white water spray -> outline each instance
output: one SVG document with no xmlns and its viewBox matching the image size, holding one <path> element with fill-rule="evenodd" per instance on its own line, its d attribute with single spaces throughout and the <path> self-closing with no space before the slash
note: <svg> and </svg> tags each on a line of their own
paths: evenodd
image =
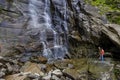
<svg viewBox="0 0 120 80">
<path fill-rule="evenodd" d="M 47 57 L 48 58 L 53 58 L 55 59 L 60 58 L 64 58 L 65 54 L 67 54 L 67 52 L 68 54 L 67 49 L 64 43 L 62 42 L 61 38 L 54 28 L 53 29 L 50 15 L 49 11 L 50 13 L 50 4 L 49 0 L 45 0 L 45 2 L 44 2 L 40 0 L 30 0 L 29 6 L 30 16 L 31 17 L 30 26 L 31 29 L 36 28 L 38 28 L 40 32 L 40 41 L 43 45 L 43 56 Z M 66 18 L 66 11 L 65 11 L 64 16 L 65 22 L 64 20 L 64 25 L 65 31 L 68 31 L 67 27 Z M 51 41 L 52 43 L 52 45 L 48 39 L 52 34 L 53 38 L 53 41 Z M 64 9 L 65 10 L 66 10 L 66 4 L 65 2 Z M 62 38 L 65 39 L 65 38 L 66 37 Z"/>
</svg>

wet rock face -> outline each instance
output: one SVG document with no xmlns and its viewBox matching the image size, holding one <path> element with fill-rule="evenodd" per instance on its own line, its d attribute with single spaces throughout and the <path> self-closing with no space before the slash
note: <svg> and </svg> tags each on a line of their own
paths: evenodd
<svg viewBox="0 0 120 80">
<path fill-rule="evenodd" d="M 120 51 L 119 47 L 120 49 L 120 37 L 119 39 L 120 31 L 120 26 L 116 24 L 104 24 L 107 26 L 102 27 L 102 32 L 100 40 L 100 42 L 104 49 L 106 49 L 106 51 L 108 51 L 112 52 L 113 57 L 117 59 L 119 59 L 120 56 L 118 56 Z"/>
<path fill-rule="evenodd" d="M 120 38 L 119 40 L 120 32 L 120 26 L 116 24 L 106 24 L 105 28 L 104 26 L 102 32 L 107 36 L 116 44 L 119 46 L 120 46 Z"/>
<path fill-rule="evenodd" d="M 101 30 L 107 36 L 110 41 L 111 39 L 115 47 L 116 46 L 120 46 L 119 37 L 119 33 L 118 29 L 120 28 L 106 27 L 109 25 L 103 25 L 108 22 L 101 19 L 103 18 L 98 14 L 98 9 L 86 4 L 85 4 L 83 0 L 50 0 L 50 2 L 48 2 L 48 7 L 46 8 L 49 8 L 48 14 L 50 15 L 51 23 L 52 26 L 59 35 L 60 36 L 61 44 L 62 44 L 66 41 L 62 38 L 66 37 L 69 48 L 72 51 L 68 51 L 73 54 L 71 55 L 76 58 L 75 54 L 78 54 L 79 57 L 85 56 L 82 54 L 87 54 L 88 52 L 92 53 L 88 50 L 92 49 L 93 50 L 97 48 L 95 46 L 101 45 L 100 39 L 102 35 L 101 34 Z M 0 12 L 0 37 L 0 44 L 4 45 L 2 46 L 3 50 L 0 52 L 8 53 L 8 47 L 11 47 L 11 45 L 16 47 L 18 46 L 15 45 L 20 43 L 20 47 L 21 45 L 26 49 L 20 48 L 22 47 L 17 48 L 18 51 L 23 53 L 27 51 L 28 52 L 38 52 L 42 50 L 42 46 L 41 43 L 39 43 L 40 36 L 41 34 L 39 29 L 28 29 L 33 26 L 30 25 L 31 21 L 30 13 L 29 8 L 29 1 L 27 0 L 0 0 L 1 9 Z M 49 43 L 50 44 L 46 47 L 52 47 L 53 45 L 53 32 L 49 30 L 46 31 L 48 39 L 47 40 Z M 45 6 L 45 1 L 41 1 L 41 6 L 37 5 L 39 4 L 38 2 L 36 5 L 42 12 L 42 6 Z M 39 18 L 39 21 L 37 22 L 43 23 L 46 21 L 42 18 Z M 40 25 L 45 28 L 47 26 L 45 25 Z M 114 35 L 114 37 L 113 37 L 109 35 Z M 84 44 L 86 45 L 84 48 Z M 78 50 L 79 48 L 79 52 Z"/>
</svg>

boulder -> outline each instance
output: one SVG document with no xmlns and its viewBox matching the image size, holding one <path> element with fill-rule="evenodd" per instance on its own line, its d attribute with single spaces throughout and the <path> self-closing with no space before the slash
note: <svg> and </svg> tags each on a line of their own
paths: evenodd
<svg viewBox="0 0 120 80">
<path fill-rule="evenodd" d="M 4 77 L 5 75 L 5 73 L 4 72 L 0 72 L 0 78 Z"/>
<path fill-rule="evenodd" d="M 114 24 L 107 24 L 103 27 L 102 28 L 102 32 L 114 43 L 118 46 L 120 46 L 120 25 Z"/>
<path fill-rule="evenodd" d="M 43 64 L 47 63 L 48 60 L 46 60 L 48 59 L 42 56 L 39 56 L 38 58 L 38 62 L 43 63 Z"/>
<path fill-rule="evenodd" d="M 40 65 L 36 63 L 26 62 L 24 66 L 23 65 L 20 71 L 23 72 L 29 72 L 33 74 L 39 74 L 37 75 L 43 76 L 44 74 L 41 70 L 41 66 Z"/>
<path fill-rule="evenodd" d="M 25 75 L 21 76 L 18 74 L 12 74 L 14 75 L 9 75 L 5 77 L 5 80 L 23 80 L 28 76 Z"/>
<path fill-rule="evenodd" d="M 63 75 L 62 72 L 58 69 L 57 69 L 53 71 L 52 74 L 58 76 L 62 76 Z"/>
<path fill-rule="evenodd" d="M 48 60 L 47 59 L 46 57 L 40 56 L 33 56 L 32 58 L 31 56 L 31 61 L 39 63 L 46 64 Z"/>
<path fill-rule="evenodd" d="M 88 69 L 89 73 L 91 79 L 92 78 L 104 80 L 105 79 L 106 80 L 113 79 L 114 80 L 115 79 L 113 71 L 114 71 L 114 65 L 109 61 L 103 61 L 103 62 L 96 60 L 97 61 L 93 60 L 89 60 L 88 63 L 89 71 Z"/>
</svg>

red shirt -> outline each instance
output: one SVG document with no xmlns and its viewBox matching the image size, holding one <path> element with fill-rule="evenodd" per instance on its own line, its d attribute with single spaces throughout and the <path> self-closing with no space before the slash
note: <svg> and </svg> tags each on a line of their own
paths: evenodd
<svg viewBox="0 0 120 80">
<path fill-rule="evenodd" d="M 100 53 L 102 55 L 104 55 L 104 50 L 102 49 Z"/>
</svg>

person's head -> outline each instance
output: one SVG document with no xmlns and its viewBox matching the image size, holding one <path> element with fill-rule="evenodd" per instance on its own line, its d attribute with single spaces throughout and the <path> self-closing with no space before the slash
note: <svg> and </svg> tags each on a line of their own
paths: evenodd
<svg viewBox="0 0 120 80">
<path fill-rule="evenodd" d="M 101 48 L 102 47 L 98 47 L 99 51 Z"/>
</svg>

